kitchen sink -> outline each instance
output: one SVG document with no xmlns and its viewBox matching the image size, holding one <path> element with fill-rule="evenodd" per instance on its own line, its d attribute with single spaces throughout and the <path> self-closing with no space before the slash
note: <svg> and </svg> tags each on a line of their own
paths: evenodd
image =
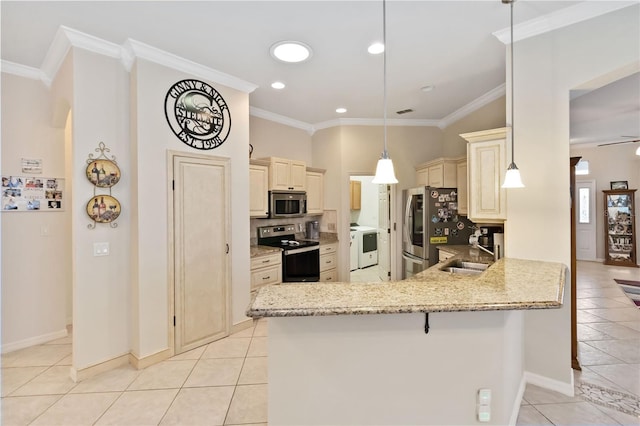
<svg viewBox="0 0 640 426">
<path fill-rule="evenodd" d="M 457 260 L 447 264 L 439 270 L 442 271 L 459 274 L 477 275 L 483 272 L 490 266 L 489 264 L 473 262 L 461 260 Z"/>
</svg>

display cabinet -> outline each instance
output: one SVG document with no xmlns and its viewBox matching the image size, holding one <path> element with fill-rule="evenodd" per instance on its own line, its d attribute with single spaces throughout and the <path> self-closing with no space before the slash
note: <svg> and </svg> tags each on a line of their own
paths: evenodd
<svg viewBox="0 0 640 426">
<path fill-rule="evenodd" d="M 634 197 L 636 190 L 621 189 L 619 190 L 604 190 L 604 206 L 605 252 L 605 257 L 604 264 L 611 265 L 637 267 L 636 256 L 634 219 L 635 215 Z"/>
</svg>

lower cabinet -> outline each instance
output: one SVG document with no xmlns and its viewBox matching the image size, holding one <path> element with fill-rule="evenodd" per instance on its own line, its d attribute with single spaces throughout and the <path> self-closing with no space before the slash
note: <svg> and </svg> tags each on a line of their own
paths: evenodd
<svg viewBox="0 0 640 426">
<path fill-rule="evenodd" d="M 439 256 L 438 261 L 440 262 L 445 261 L 454 256 L 456 255 L 453 253 L 448 252 L 445 250 L 441 248 L 439 248 L 438 253 Z"/>
<path fill-rule="evenodd" d="M 329 244 L 324 244 L 320 246 L 320 282 L 334 282 L 338 280 L 337 267 L 337 243 L 333 243 Z"/>
<path fill-rule="evenodd" d="M 251 259 L 251 291 L 254 291 L 262 286 L 270 284 L 280 284 L 282 281 L 282 257 L 281 253 L 275 253 L 262 256 L 255 257 Z"/>
</svg>

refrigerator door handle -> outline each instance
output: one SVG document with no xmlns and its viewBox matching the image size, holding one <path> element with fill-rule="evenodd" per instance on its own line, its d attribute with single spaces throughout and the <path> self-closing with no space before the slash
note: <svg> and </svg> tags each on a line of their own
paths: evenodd
<svg viewBox="0 0 640 426">
<path fill-rule="evenodd" d="M 405 213 L 405 220 L 404 229 L 403 229 L 405 241 L 411 245 L 413 243 L 411 237 L 409 229 L 413 226 L 413 221 L 412 208 L 411 204 L 413 199 L 413 196 L 409 194 L 407 198 L 406 208 Z"/>
<path fill-rule="evenodd" d="M 402 254 L 403 259 L 404 259 L 413 263 L 419 264 L 423 264 L 425 260 L 426 259 L 419 258 L 417 257 L 404 252 Z"/>
</svg>

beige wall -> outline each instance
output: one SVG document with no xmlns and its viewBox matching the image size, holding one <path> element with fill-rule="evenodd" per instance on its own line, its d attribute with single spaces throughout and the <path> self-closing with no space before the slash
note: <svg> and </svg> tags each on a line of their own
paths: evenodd
<svg viewBox="0 0 640 426">
<path fill-rule="evenodd" d="M 230 158 L 231 176 L 231 239 L 230 243 L 232 323 L 236 324 L 246 319 L 244 313 L 249 303 L 250 283 L 249 266 L 249 107 L 247 94 L 215 83 L 209 82 L 222 96 L 229 106 L 232 124 L 231 131 L 226 141 L 216 149 L 205 151 L 190 148 L 175 136 L 167 124 L 164 114 L 164 98 L 168 89 L 178 80 L 194 77 L 145 60 L 138 60 L 132 84 L 135 110 L 131 116 L 136 118 L 132 138 L 133 173 L 136 178 L 133 191 L 135 200 L 133 241 L 137 251 L 133 254 L 133 271 L 132 285 L 137 304 L 134 310 L 136 328 L 132 348 L 136 356 L 143 358 L 167 349 L 174 344 L 168 341 L 170 312 L 169 301 L 172 281 L 168 274 L 169 265 L 168 228 L 168 189 L 167 162 L 168 150 Z"/>
<path fill-rule="evenodd" d="M 605 235 L 604 220 L 602 213 L 605 209 L 602 191 L 610 189 L 610 181 L 628 181 L 629 189 L 640 189 L 640 156 L 635 155 L 638 144 L 624 144 L 601 147 L 592 146 L 582 147 L 571 147 L 570 152 L 571 157 L 578 156 L 589 162 L 589 174 L 576 176 L 576 180 L 595 180 L 596 186 L 595 200 L 596 240 L 596 259 L 604 260 Z M 640 207 L 640 197 L 636 191 L 636 208 Z M 640 238 L 636 235 L 636 254 L 640 246 Z M 635 215 L 636 229 L 640 223 L 639 216 Z"/>
<path fill-rule="evenodd" d="M 254 146 L 253 154 L 251 158 L 255 159 L 272 156 L 305 161 L 308 165 L 312 164 L 312 139 L 309 133 L 304 130 L 288 126 L 258 117 L 251 116 L 249 121 L 250 131 L 250 143 Z"/>
<path fill-rule="evenodd" d="M 2 352 L 17 349 L 65 335 L 67 319 L 70 315 L 70 308 L 67 297 L 71 274 L 70 246 L 71 242 L 70 222 L 72 206 L 67 204 L 69 192 L 65 191 L 66 210 L 51 212 L 0 212 L 2 232 Z M 48 90 L 41 82 L 2 73 L 2 145 L 1 149 L 2 165 L 2 176 L 23 175 L 21 168 L 21 158 L 35 158 L 43 160 L 42 177 L 65 178 L 65 158 L 64 129 L 51 126 L 52 111 Z"/>
<path fill-rule="evenodd" d="M 506 114 L 505 107 L 506 98 L 502 96 L 446 127 L 443 131 L 443 157 L 452 157 L 465 156 L 467 143 L 459 135 L 465 133 L 505 127 L 506 125 Z"/>
</svg>

